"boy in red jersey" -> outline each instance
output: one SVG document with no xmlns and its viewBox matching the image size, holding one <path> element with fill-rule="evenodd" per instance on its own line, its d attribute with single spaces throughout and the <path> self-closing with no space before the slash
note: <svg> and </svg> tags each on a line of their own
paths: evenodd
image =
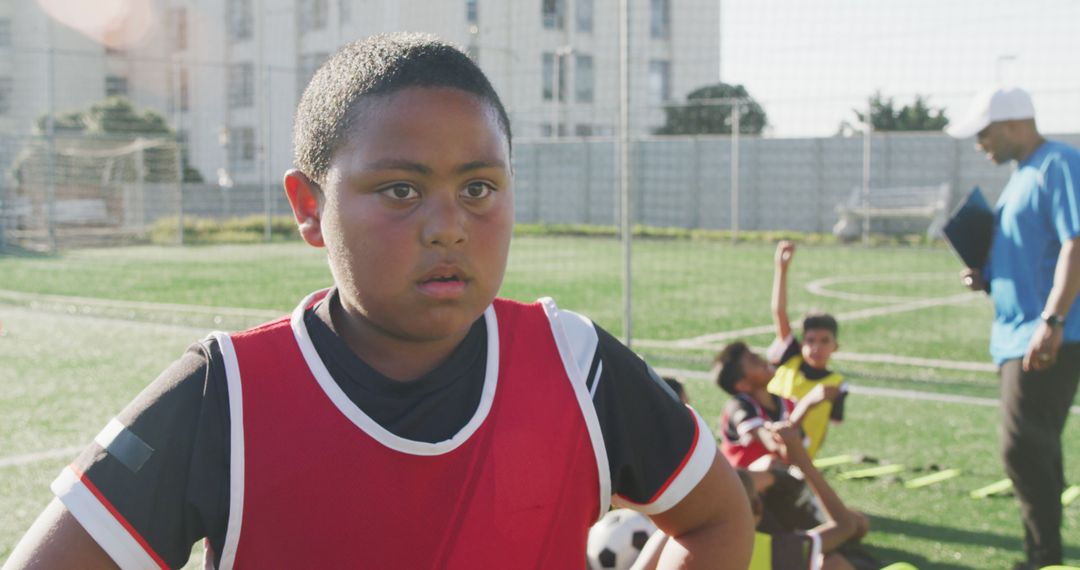
<svg viewBox="0 0 1080 570">
<path fill-rule="evenodd" d="M 459 50 L 429 36 L 393 33 L 344 46 L 315 74 L 298 107 L 295 131 L 296 168 L 285 175 L 285 187 L 304 241 L 326 249 L 335 286 L 302 300 L 291 316 L 241 333 L 215 333 L 192 348 L 121 413 L 52 485 L 56 496 L 8 560 L 11 567 L 170 567 L 184 565 L 193 542 L 206 538 L 209 562 L 217 566 L 423 568 L 580 567 L 588 528 L 613 503 L 641 510 L 675 538 L 664 551 L 662 565 L 708 568 L 746 568 L 753 524 L 737 478 L 720 456 L 703 421 L 639 358 L 586 318 L 557 308 L 550 298 L 528 305 L 495 298 L 503 277 L 513 224 L 510 122 L 484 74 Z"/>
</svg>

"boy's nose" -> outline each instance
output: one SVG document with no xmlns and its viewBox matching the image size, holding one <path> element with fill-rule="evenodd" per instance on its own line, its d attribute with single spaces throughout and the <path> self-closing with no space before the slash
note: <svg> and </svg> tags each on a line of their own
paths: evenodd
<svg viewBox="0 0 1080 570">
<path fill-rule="evenodd" d="M 422 231 L 422 240 L 426 245 L 447 247 L 464 242 L 467 238 L 466 225 L 467 213 L 455 197 L 432 196 L 427 202 L 426 206 L 427 210 Z"/>
</svg>

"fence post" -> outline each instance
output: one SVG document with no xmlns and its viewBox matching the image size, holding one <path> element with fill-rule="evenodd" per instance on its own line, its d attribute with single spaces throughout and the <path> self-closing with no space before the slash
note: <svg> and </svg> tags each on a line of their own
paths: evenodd
<svg viewBox="0 0 1080 570">
<path fill-rule="evenodd" d="M 630 139 L 629 134 L 629 17 L 628 0 L 619 0 L 618 16 L 619 20 L 619 91 L 620 89 L 618 126 L 619 132 L 619 180 L 621 201 L 620 222 L 620 233 L 622 241 L 623 267 L 623 340 L 627 347 L 632 347 L 632 291 L 631 240 L 632 234 L 630 208 L 629 175 L 628 164 Z"/>
<path fill-rule="evenodd" d="M 55 50 L 52 44 L 53 35 L 52 31 L 53 21 L 46 22 L 48 53 L 47 53 L 46 76 L 47 111 L 46 122 L 46 146 L 48 169 L 46 189 L 46 219 L 48 239 L 48 249 L 54 253 L 57 249 L 57 241 L 55 223 L 55 205 L 56 199 L 55 174 L 56 166 L 55 129 L 54 58 Z"/>
<path fill-rule="evenodd" d="M 871 140 L 873 131 L 872 118 L 872 105 L 867 106 L 864 124 L 863 155 L 862 190 L 862 207 L 863 211 L 862 222 L 862 241 L 864 245 L 869 244 L 870 224 L 869 197 L 871 158 Z"/>
<path fill-rule="evenodd" d="M 270 181 L 273 180 L 272 165 L 272 127 L 273 123 L 272 98 L 273 91 L 271 77 L 272 69 L 271 65 L 265 65 L 263 87 L 266 100 L 264 104 L 265 116 L 263 122 L 261 151 L 263 168 L 262 177 L 262 182 L 264 197 L 265 222 L 264 227 L 264 241 L 270 242 L 272 238 L 272 227 L 274 211 L 273 202 L 273 194 Z M 260 97 L 260 101 L 264 98 Z"/>
<path fill-rule="evenodd" d="M 732 243 L 738 243 L 740 209 L 739 211 L 739 181 L 740 177 L 739 166 L 740 158 L 739 154 L 740 104 L 736 100 L 732 105 L 731 116 L 731 149 L 730 153 L 731 159 L 731 192 L 730 196 L 731 204 L 731 233 Z"/>
</svg>

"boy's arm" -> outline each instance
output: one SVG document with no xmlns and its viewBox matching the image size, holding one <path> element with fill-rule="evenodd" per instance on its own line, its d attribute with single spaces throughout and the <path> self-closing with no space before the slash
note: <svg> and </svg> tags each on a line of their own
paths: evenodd
<svg viewBox="0 0 1080 570">
<path fill-rule="evenodd" d="M 651 517 L 656 526 L 670 537 L 664 545 L 657 568 L 712 569 L 743 570 L 749 566 L 753 537 L 753 521 L 746 495 L 734 471 L 721 454 L 717 453 L 709 470 L 689 494 L 672 508 Z"/>
<path fill-rule="evenodd" d="M 829 552 L 853 537 L 859 528 L 855 516 L 846 506 L 817 469 L 802 444 L 800 432 L 790 424 L 774 424 L 774 438 L 783 445 L 782 452 L 789 463 L 802 471 L 806 481 L 820 501 L 824 510 L 831 520 L 811 530 L 821 538 L 823 551 Z"/>
<path fill-rule="evenodd" d="M 775 266 L 771 305 L 776 334 L 778 339 L 787 339 L 791 333 L 791 329 L 787 311 L 787 272 L 795 250 L 795 243 L 785 240 L 778 243 L 775 255 Z"/>
<path fill-rule="evenodd" d="M 97 543 L 59 500 L 54 498 L 40 515 L 20 541 L 4 565 L 2 570 L 29 569 L 75 568 L 96 569 L 114 569 L 118 567 L 104 550 Z"/>
<path fill-rule="evenodd" d="M 801 427 L 803 421 L 810 410 L 826 401 L 835 401 L 841 391 L 839 387 L 820 384 L 812 389 L 809 393 L 798 401 L 790 416 L 789 420 L 791 424 Z"/>
</svg>

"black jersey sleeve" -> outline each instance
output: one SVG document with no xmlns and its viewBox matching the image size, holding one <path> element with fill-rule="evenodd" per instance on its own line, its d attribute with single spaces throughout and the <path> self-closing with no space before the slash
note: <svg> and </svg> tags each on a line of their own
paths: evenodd
<svg viewBox="0 0 1080 570">
<path fill-rule="evenodd" d="M 733 396 L 725 405 L 719 428 L 725 439 L 730 443 L 740 445 L 748 445 L 753 439 L 753 431 L 764 425 L 767 419 L 762 417 L 759 413 L 758 408 L 745 397 Z"/>
<path fill-rule="evenodd" d="M 716 444 L 711 432 L 692 409 L 682 403 L 666 383 L 639 357 L 601 328 L 596 326 L 598 337 L 596 354 L 589 376 L 590 387 L 608 457 L 614 503 L 618 506 L 627 506 L 649 514 L 663 512 L 681 500 L 704 476 L 716 452 Z"/>
<path fill-rule="evenodd" d="M 227 457 L 228 404 L 226 386 L 213 378 L 224 378 L 219 359 L 210 358 L 217 351 L 211 340 L 194 344 L 115 417 L 52 485 L 53 491 L 85 529 L 121 567 L 182 566 L 188 561 L 193 543 L 207 536 L 223 536 L 227 513 L 220 513 L 221 504 L 227 505 L 229 481 Z"/>
</svg>

